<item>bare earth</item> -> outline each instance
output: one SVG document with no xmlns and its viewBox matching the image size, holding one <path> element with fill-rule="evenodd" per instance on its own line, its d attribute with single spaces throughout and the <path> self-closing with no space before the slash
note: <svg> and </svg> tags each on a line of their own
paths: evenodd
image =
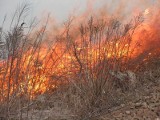
<svg viewBox="0 0 160 120">
<path fill-rule="evenodd" d="M 157 86 L 154 84 L 144 87 L 143 91 L 141 91 L 142 95 L 143 96 L 139 96 L 139 98 L 133 102 L 128 101 L 128 103 L 124 104 L 121 105 L 121 106 L 114 108 L 111 109 L 111 112 L 110 112 L 105 115 L 105 114 L 101 116 L 98 120 L 160 120 L 160 85 L 158 82 Z M 134 95 L 133 98 L 134 100 Z"/>
<path fill-rule="evenodd" d="M 127 102 L 124 103 L 119 106 L 117 106 L 105 111 L 101 114 L 98 117 L 89 119 L 89 118 L 86 120 L 160 120 L 160 86 L 159 82 L 157 83 L 152 83 L 143 87 L 136 91 L 134 95 L 132 94 Z M 65 108 L 63 108 L 59 107 L 61 103 L 54 101 L 55 102 L 51 101 L 54 103 L 54 107 L 42 110 L 36 110 L 30 111 L 30 113 L 31 119 L 36 120 L 76 120 L 71 112 Z M 43 101 L 40 103 L 42 106 Z"/>
</svg>

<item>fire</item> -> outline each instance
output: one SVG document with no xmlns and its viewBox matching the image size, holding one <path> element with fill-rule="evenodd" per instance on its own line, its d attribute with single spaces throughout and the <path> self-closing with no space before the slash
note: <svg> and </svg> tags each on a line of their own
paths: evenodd
<svg viewBox="0 0 160 120">
<path fill-rule="evenodd" d="M 104 25 L 110 22 L 103 20 L 101 24 L 98 20 L 94 23 L 92 18 L 88 24 L 84 22 L 87 27 L 81 26 L 81 29 L 79 33 L 79 28 L 75 27 L 60 37 L 64 38 L 66 39 L 60 40 L 60 42 L 52 45 L 49 49 L 43 44 L 39 46 L 39 48 L 30 47 L 30 50 L 24 51 L 21 57 L 14 58 L 14 56 L 10 56 L 7 60 L 0 64 L 0 80 L 1 78 L 0 84 L 2 89 L 0 91 L 0 99 L 1 101 L 8 96 L 12 96 L 15 91 L 19 91 L 20 95 L 28 94 L 29 97 L 33 98 L 37 95 L 42 94 L 50 90 L 56 89 L 59 85 L 63 84 L 67 84 L 68 80 L 73 78 L 71 77 L 77 74 L 85 69 L 92 69 L 99 64 L 97 61 L 102 61 L 108 59 L 114 59 L 123 61 L 127 59 L 135 59 L 147 51 L 147 55 L 141 61 L 146 61 L 148 56 L 152 56 L 154 49 L 159 49 L 159 43 L 160 37 L 157 31 L 160 28 L 152 26 L 155 26 L 156 19 L 160 20 L 160 19 L 156 17 L 149 23 L 145 23 L 132 30 L 133 26 L 132 26 L 130 31 L 126 24 L 123 32 L 118 32 L 119 25 L 119 21 L 112 21 L 113 25 L 110 27 Z M 144 11 L 143 16 L 149 15 L 151 10 L 149 8 Z M 156 24 L 160 25 L 159 20 Z M 81 67 L 86 65 L 86 68 Z M 50 36 L 48 36 L 48 38 L 53 38 Z M 108 30 L 111 29 L 111 33 Z M 132 37 L 132 31 L 134 32 Z M 51 35 L 49 32 L 48 35 Z M 113 34 L 113 36 L 109 35 Z M 153 44 L 150 46 L 148 45 Z"/>
<path fill-rule="evenodd" d="M 144 15 L 148 15 L 150 13 L 150 9 L 147 9 L 144 11 Z"/>
</svg>

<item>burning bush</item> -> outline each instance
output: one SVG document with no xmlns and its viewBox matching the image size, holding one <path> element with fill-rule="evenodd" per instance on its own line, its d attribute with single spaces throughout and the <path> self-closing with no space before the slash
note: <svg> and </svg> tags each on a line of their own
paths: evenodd
<svg viewBox="0 0 160 120">
<path fill-rule="evenodd" d="M 136 87 L 136 69 L 142 67 L 141 63 L 151 60 L 148 58 L 158 58 L 160 54 L 156 51 L 159 51 L 159 36 L 157 32 L 159 28 L 155 27 L 155 22 L 158 18 L 157 17 L 149 23 L 144 21 L 144 15 L 142 14 L 137 16 L 128 23 L 122 21 L 115 17 L 110 18 L 97 16 L 96 15 L 84 20 L 80 23 L 77 24 L 76 19 L 72 18 L 68 20 L 58 34 L 53 36 L 49 36 L 53 31 L 47 31 L 47 27 L 49 19 L 48 16 L 46 24 L 36 31 L 32 31 L 34 21 L 30 26 L 28 32 L 25 32 L 22 23 L 20 26 L 21 18 L 28 9 L 27 5 L 23 6 L 18 18 L 17 22 L 13 29 L 5 34 L 6 49 L 8 57 L 0 63 L 0 100 L 4 105 L 5 111 L 8 118 L 11 112 L 14 111 L 15 107 L 19 104 L 20 115 L 21 119 L 24 106 L 27 106 L 27 110 L 29 110 L 31 101 L 34 101 L 39 95 L 48 94 L 54 94 L 60 92 L 62 96 L 60 99 L 65 98 L 64 102 L 67 102 L 68 106 L 72 108 L 81 118 L 88 119 L 94 114 L 102 110 L 104 105 L 108 108 L 113 106 L 114 104 L 118 104 L 117 100 L 113 94 L 117 89 L 122 91 L 124 93 L 132 88 Z M 48 38 L 52 38 L 54 40 L 49 42 L 50 46 L 46 42 Z M 149 15 L 149 9 L 144 13 Z M 141 42 L 137 40 L 141 38 Z M 113 104 L 110 104 L 109 104 L 112 100 Z"/>
</svg>

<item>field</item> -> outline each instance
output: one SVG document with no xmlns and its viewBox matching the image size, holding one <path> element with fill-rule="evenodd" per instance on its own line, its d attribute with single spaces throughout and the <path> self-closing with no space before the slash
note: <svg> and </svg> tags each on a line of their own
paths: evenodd
<svg viewBox="0 0 160 120">
<path fill-rule="evenodd" d="M 159 120 L 160 116 L 160 33 L 160 16 L 159 18 L 160 9 L 156 6 L 151 9 L 147 9 L 141 13 L 138 14 L 129 20 L 123 20 L 118 15 L 110 16 L 106 13 L 99 11 L 92 15 L 87 16 L 81 15 L 77 17 L 71 17 L 61 26 L 56 26 L 52 24 L 52 17 L 48 15 L 41 25 L 34 19 L 29 23 L 24 23 L 24 18 L 27 14 L 29 9 L 28 5 L 24 4 L 17 9 L 11 21 L 11 26 L 9 30 L 5 31 L 3 28 L 5 24 L 5 17 L 0 32 L 0 91 L 0 119 L 3 120 L 74 120 L 107 120 L 116 118 L 119 119 L 151 119 Z"/>
</svg>

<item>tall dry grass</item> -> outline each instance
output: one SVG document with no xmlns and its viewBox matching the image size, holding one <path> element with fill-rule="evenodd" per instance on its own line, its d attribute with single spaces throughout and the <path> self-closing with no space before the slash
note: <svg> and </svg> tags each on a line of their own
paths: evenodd
<svg viewBox="0 0 160 120">
<path fill-rule="evenodd" d="M 131 46 L 133 35 L 138 26 L 143 22 L 142 16 L 137 16 L 130 22 L 126 24 L 115 18 L 107 19 L 96 18 L 96 16 L 91 17 L 76 27 L 74 27 L 74 19 L 70 19 L 64 24 L 64 33 L 53 37 L 55 38 L 52 45 L 44 47 L 45 41 L 46 31 L 48 24 L 49 16 L 46 22 L 39 30 L 35 31 L 34 21 L 30 23 L 27 33 L 23 23 L 23 17 L 27 15 L 28 7 L 27 5 L 23 5 L 15 14 L 11 23 L 12 28 L 7 32 L 1 31 L 1 39 L 4 39 L 5 43 L 5 49 L 7 52 L 7 56 L 1 64 L 0 73 L 0 114 L 3 118 L 10 119 L 15 118 L 20 120 L 22 119 L 31 119 L 30 112 L 32 110 L 37 106 L 37 102 L 38 96 L 43 95 L 49 96 L 48 100 L 54 96 L 58 97 L 59 101 L 74 113 L 76 119 L 82 119 L 87 120 L 97 116 L 103 111 L 120 104 L 123 99 L 121 101 L 121 96 L 117 93 L 118 89 L 122 93 L 133 90 L 136 79 L 132 81 L 129 74 L 135 75 L 128 70 L 133 70 L 133 66 L 138 66 L 140 63 L 134 63 L 131 57 L 134 50 Z M 40 92 L 45 83 L 46 87 L 44 92 Z M 38 81 L 39 83 L 38 88 L 36 85 Z M 25 118 L 22 113 L 26 113 Z M 47 79 L 47 83 L 43 80 Z"/>
</svg>

